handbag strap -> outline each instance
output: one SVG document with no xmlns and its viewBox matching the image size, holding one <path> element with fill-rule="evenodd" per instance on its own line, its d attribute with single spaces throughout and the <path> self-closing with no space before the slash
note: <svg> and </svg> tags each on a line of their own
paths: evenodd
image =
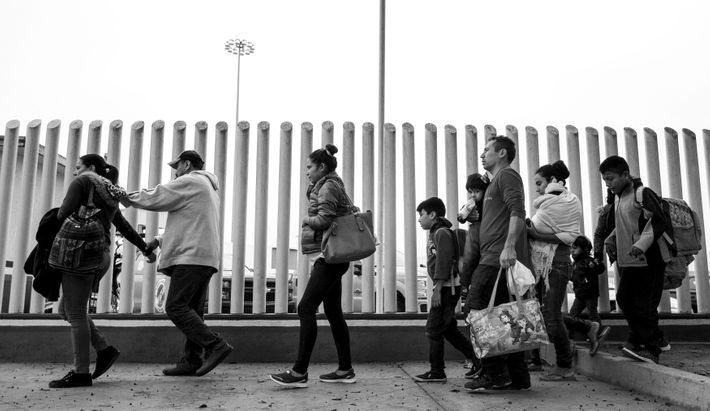
<svg viewBox="0 0 710 411">
<path fill-rule="evenodd" d="M 488 309 L 488 311 L 492 310 L 494 306 L 495 298 L 497 293 L 497 289 L 502 272 L 503 273 L 504 269 L 501 267 L 498 272 L 489 302 Z"/>
<path fill-rule="evenodd" d="M 353 209 L 357 208 L 353 203 L 346 190 L 345 189 L 344 184 L 332 178 L 328 178 L 328 180 L 333 182 L 341 188 L 341 190 L 348 202 L 348 206 L 350 213 L 355 213 Z"/>
</svg>

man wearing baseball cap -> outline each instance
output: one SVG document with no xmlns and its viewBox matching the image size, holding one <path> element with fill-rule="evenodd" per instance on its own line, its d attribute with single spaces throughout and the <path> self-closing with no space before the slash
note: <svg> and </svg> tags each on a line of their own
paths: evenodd
<svg viewBox="0 0 710 411">
<path fill-rule="evenodd" d="M 184 355 L 175 367 L 164 369 L 163 374 L 171 376 L 206 375 L 230 354 L 233 348 L 224 338 L 209 329 L 203 321 L 205 300 L 210 278 L 218 270 L 220 255 L 219 217 L 220 201 L 218 193 L 219 185 L 216 176 L 204 170 L 204 162 L 198 151 L 186 150 L 168 164 L 175 170 L 176 178 L 165 184 L 160 184 L 154 188 L 130 193 L 120 201 L 125 205 L 151 211 L 163 211 L 168 213 L 164 234 L 157 237 L 149 243 L 150 248 L 161 247 L 158 270 L 171 278 L 166 304 L 166 314 L 186 337 Z"/>
</svg>

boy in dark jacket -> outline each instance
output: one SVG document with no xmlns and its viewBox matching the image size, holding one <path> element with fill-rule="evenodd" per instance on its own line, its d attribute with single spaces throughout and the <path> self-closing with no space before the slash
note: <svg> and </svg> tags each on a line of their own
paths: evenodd
<svg viewBox="0 0 710 411">
<path fill-rule="evenodd" d="M 658 326 L 658 314 L 657 307 L 661 299 L 665 267 L 670 258 L 671 249 L 662 237 L 665 232 L 671 229 L 669 219 L 661 205 L 660 198 L 651 189 L 641 186 L 640 181 L 635 179 L 630 175 L 629 166 L 624 158 L 612 155 L 601 163 L 599 169 L 605 183 L 616 195 L 614 207 L 613 231 L 605 243 L 611 244 L 609 252 L 616 259 L 620 280 L 616 294 L 617 303 L 623 311 L 629 326 L 629 341 L 622 348 L 622 353 L 636 360 L 658 363 L 662 338 L 663 334 Z M 637 190 L 641 190 L 641 205 L 637 199 Z"/>
<path fill-rule="evenodd" d="M 590 342 L 590 356 L 595 355 L 600 345 L 606 339 L 611 327 L 601 328 L 600 319 L 597 309 L 599 294 L 599 287 L 598 276 L 606 271 L 603 265 L 599 263 L 591 256 L 592 242 L 584 236 L 578 236 L 573 243 L 571 251 L 574 262 L 573 266 L 572 279 L 575 298 L 568 316 L 564 317 L 565 326 L 570 332 L 577 331 L 586 334 Z M 589 321 L 578 317 L 585 309 L 589 312 Z"/>
<path fill-rule="evenodd" d="M 432 197 L 420 203 L 417 209 L 419 216 L 419 222 L 422 228 L 429 231 L 427 242 L 427 271 L 434 284 L 433 292 L 426 327 L 426 334 L 429 341 L 429 352 L 430 370 L 422 374 L 412 377 L 417 382 L 446 382 L 444 358 L 444 339 L 446 339 L 470 361 L 474 358 L 472 343 L 458 330 L 455 318 L 455 308 L 458 303 L 461 292 L 461 288 L 457 265 L 458 253 L 458 241 L 451 229 L 452 223 L 445 218 L 446 209 L 442 200 L 436 197 Z"/>
</svg>

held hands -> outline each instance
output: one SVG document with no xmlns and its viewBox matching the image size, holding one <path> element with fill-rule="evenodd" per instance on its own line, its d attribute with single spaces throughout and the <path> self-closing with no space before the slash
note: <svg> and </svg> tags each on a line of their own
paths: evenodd
<svg viewBox="0 0 710 411">
<path fill-rule="evenodd" d="M 147 246 L 145 250 L 142 251 L 142 253 L 146 258 L 149 263 L 153 263 L 156 259 L 156 255 L 154 251 L 159 245 L 158 239 L 154 239 L 147 243 L 146 244 Z"/>
</svg>

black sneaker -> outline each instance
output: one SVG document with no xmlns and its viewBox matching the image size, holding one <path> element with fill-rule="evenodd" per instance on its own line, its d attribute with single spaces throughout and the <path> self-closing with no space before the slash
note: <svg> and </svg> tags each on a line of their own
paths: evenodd
<svg viewBox="0 0 710 411">
<path fill-rule="evenodd" d="M 492 388 L 492 390 L 513 391 L 530 391 L 531 389 L 531 385 L 529 381 L 527 383 L 523 384 L 515 384 L 511 382 L 510 384 L 505 385 Z"/>
<path fill-rule="evenodd" d="M 621 350 L 623 354 L 632 359 L 639 361 L 658 364 L 659 360 L 659 356 L 652 353 L 645 349 L 640 349 L 636 350 L 628 346 L 624 346 Z"/>
<path fill-rule="evenodd" d="M 467 390 L 472 392 L 484 390 L 496 390 L 505 389 L 512 384 L 510 378 L 504 376 L 492 377 L 488 375 L 483 374 L 477 379 L 467 382 L 464 386 Z"/>
<path fill-rule="evenodd" d="M 196 375 L 196 371 L 200 368 L 201 364 L 190 364 L 186 359 L 181 359 L 175 366 L 171 368 L 167 368 L 162 370 L 163 374 L 167 376 L 192 376 Z"/>
<path fill-rule="evenodd" d="M 337 371 L 328 374 L 320 375 L 319 379 L 321 382 L 332 383 L 344 383 L 349 384 L 357 382 L 354 371 L 351 367 L 345 374 L 341 375 L 337 373 Z"/>
<path fill-rule="evenodd" d="M 479 366 L 474 366 L 474 367 L 469 370 L 469 371 L 465 373 L 464 378 L 467 379 L 475 379 L 479 378 L 482 373 L 482 368 Z"/>
<path fill-rule="evenodd" d="M 49 384 L 49 388 L 66 388 L 79 387 L 92 386 L 92 379 L 90 373 L 82 373 L 80 374 L 73 371 L 69 371 L 67 375 L 61 379 L 52 381 Z"/>
<path fill-rule="evenodd" d="M 91 376 L 93 380 L 104 374 L 114 363 L 120 355 L 120 351 L 113 347 L 114 346 L 110 346 L 100 351 L 97 351 L 97 357 L 96 361 L 95 370 Z"/>
<path fill-rule="evenodd" d="M 308 373 L 306 373 L 302 376 L 298 377 L 293 375 L 291 370 L 286 370 L 288 371 L 282 373 L 276 374 L 271 374 L 270 379 L 279 385 L 296 388 L 306 388 L 308 385 Z"/>
<path fill-rule="evenodd" d="M 661 337 L 661 338 L 658 345 L 660 350 L 663 352 L 667 352 L 671 350 L 671 346 L 667 340 L 663 337 Z"/>
<path fill-rule="evenodd" d="M 225 342 L 216 348 L 212 349 L 208 349 L 205 354 L 205 358 L 203 364 L 200 368 L 196 370 L 195 375 L 198 376 L 202 376 L 208 373 L 212 370 L 218 365 L 232 352 L 234 348 L 233 348 L 229 343 Z"/>
<path fill-rule="evenodd" d="M 435 374 L 431 372 L 433 371 L 429 371 L 422 374 L 412 377 L 414 381 L 421 382 L 432 382 L 445 383 L 447 380 L 446 375 L 442 374 Z"/>
</svg>

